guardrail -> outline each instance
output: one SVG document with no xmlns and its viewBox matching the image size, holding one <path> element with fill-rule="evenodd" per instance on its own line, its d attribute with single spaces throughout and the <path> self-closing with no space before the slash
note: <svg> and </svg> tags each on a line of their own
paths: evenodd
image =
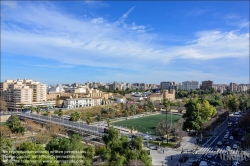
<svg viewBox="0 0 250 166">
<path fill-rule="evenodd" d="M 93 131 L 95 130 L 88 129 L 81 127 L 74 125 L 77 123 L 75 123 L 70 121 L 66 121 L 70 124 L 63 123 L 59 121 L 60 122 L 55 121 L 51 121 L 51 119 L 40 118 L 32 116 L 28 116 L 21 113 L 18 113 L 20 114 L 16 114 L 18 115 L 20 119 L 31 119 L 35 121 L 43 122 L 44 123 L 48 122 L 52 122 L 56 124 L 64 126 L 68 130 L 79 132 L 83 132 L 87 134 L 98 136 L 100 136 L 100 137 L 104 135 L 103 133 L 99 133 L 98 131 Z"/>
</svg>

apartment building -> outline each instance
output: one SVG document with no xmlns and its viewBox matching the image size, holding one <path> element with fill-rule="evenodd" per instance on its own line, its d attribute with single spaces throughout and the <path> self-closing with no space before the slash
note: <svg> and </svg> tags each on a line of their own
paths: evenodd
<svg viewBox="0 0 250 166">
<path fill-rule="evenodd" d="M 182 90 L 195 90 L 201 87 L 200 86 L 200 85 L 198 81 L 184 81 L 186 82 L 182 82 Z"/>
<path fill-rule="evenodd" d="M 36 81 L 25 79 L 19 79 L 17 80 L 5 80 L 7 81 L 1 83 L 1 94 L 3 94 L 6 100 L 7 106 L 8 109 L 13 110 L 17 110 L 21 109 L 21 106 L 23 103 L 24 107 L 38 104 L 41 105 L 46 105 L 46 85 Z M 51 105 L 51 104 L 52 103 L 48 104 Z"/>
<path fill-rule="evenodd" d="M 177 84 L 174 82 L 167 82 L 165 81 L 160 83 L 162 91 L 163 90 L 177 90 L 178 88 Z"/>
<path fill-rule="evenodd" d="M 67 99 L 63 101 L 63 107 L 66 108 L 76 108 L 85 107 L 94 106 L 94 99 L 90 98 L 78 98 L 74 99 Z"/>
<path fill-rule="evenodd" d="M 212 87 L 213 87 L 215 91 L 220 91 L 218 92 L 222 93 L 227 90 L 228 86 L 229 85 L 223 84 L 213 84 Z"/>
<path fill-rule="evenodd" d="M 231 82 L 229 85 L 229 91 L 234 92 L 238 91 L 237 90 L 236 83 Z"/>
<path fill-rule="evenodd" d="M 205 80 L 207 81 L 202 81 L 201 90 L 208 90 L 212 88 L 213 88 L 213 81 L 209 80 Z"/>
</svg>

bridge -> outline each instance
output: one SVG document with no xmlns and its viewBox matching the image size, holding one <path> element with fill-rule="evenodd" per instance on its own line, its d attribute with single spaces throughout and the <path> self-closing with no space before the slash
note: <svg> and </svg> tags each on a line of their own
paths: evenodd
<svg viewBox="0 0 250 166">
<path fill-rule="evenodd" d="M 90 135 L 87 137 L 83 137 L 84 140 L 87 140 L 86 139 L 90 141 L 91 138 L 101 138 L 104 134 L 104 130 L 102 127 L 87 125 L 86 123 L 69 121 L 68 119 L 58 117 L 54 116 L 45 116 L 37 114 L 28 113 L 16 112 L 10 112 L 9 114 L 13 115 L 14 114 L 18 116 L 20 120 L 30 119 L 31 120 L 35 122 L 44 124 L 45 123 L 52 123 L 57 124 L 62 126 L 68 131 L 72 131 L 75 133 L 77 133 L 83 136 L 84 135 Z M 121 135 L 126 135 L 130 133 L 125 134 L 120 132 Z"/>
</svg>

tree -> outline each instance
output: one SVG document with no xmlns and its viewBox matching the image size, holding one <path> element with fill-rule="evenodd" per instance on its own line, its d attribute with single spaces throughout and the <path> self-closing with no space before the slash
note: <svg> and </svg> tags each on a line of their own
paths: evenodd
<svg viewBox="0 0 250 166">
<path fill-rule="evenodd" d="M 69 162 L 70 166 L 77 166 L 80 164 L 76 161 L 82 161 L 86 162 L 86 165 L 92 165 L 92 161 L 94 157 L 95 153 L 95 150 L 93 146 L 90 146 L 86 147 L 82 142 L 82 140 L 80 136 L 76 134 L 73 134 L 70 138 L 66 138 L 54 139 L 52 140 L 47 144 L 46 149 L 47 150 L 51 153 L 52 151 L 51 155 L 55 155 L 55 157 L 59 157 L 59 159 L 62 165 L 63 161 Z M 53 153 L 55 150 L 60 151 L 65 151 L 69 152 L 65 154 L 65 153 L 62 155 L 66 156 L 64 158 L 60 158 L 60 156 L 63 154 L 57 153 Z M 77 152 L 79 153 L 74 153 Z M 73 160 L 74 162 L 71 161 Z"/>
<path fill-rule="evenodd" d="M 3 157 L 6 155 L 6 156 L 10 156 L 12 155 L 11 152 L 13 150 L 14 144 L 14 140 L 11 138 L 6 138 L 2 136 L 4 135 L 0 134 L 0 165 L 5 165 L 5 164 L 7 165 L 11 163 L 11 161 L 7 162 L 9 163 L 4 163 L 3 160 L 7 159 Z"/>
<path fill-rule="evenodd" d="M 195 130 L 197 133 L 200 129 L 200 125 L 201 126 L 202 119 L 200 115 L 201 105 L 195 99 L 191 99 L 185 104 L 186 112 L 183 116 L 182 116 L 185 120 L 183 124 L 183 130 L 185 130 L 185 132 L 188 128 L 190 132 L 190 130 Z"/>
<path fill-rule="evenodd" d="M 111 123 L 110 119 L 107 119 L 106 123 L 107 123 L 109 129 Z"/>
<path fill-rule="evenodd" d="M 24 104 L 22 102 L 20 105 L 21 110 L 22 112 L 24 108 Z"/>
<path fill-rule="evenodd" d="M 132 136 L 134 128 L 132 127 L 134 126 L 130 126 L 130 130 L 131 136 Z"/>
<path fill-rule="evenodd" d="M 6 111 L 7 109 L 7 107 L 5 99 L 2 97 L 0 97 L 0 111 Z"/>
<path fill-rule="evenodd" d="M 41 111 L 41 108 L 38 106 L 36 109 L 37 114 L 39 115 Z"/>
<path fill-rule="evenodd" d="M 58 116 L 61 118 L 63 116 L 63 112 L 61 108 L 58 112 Z"/>
<path fill-rule="evenodd" d="M 239 102 L 235 95 L 230 95 L 232 94 L 225 96 L 225 100 L 224 98 L 225 102 L 224 100 L 225 105 L 230 111 L 235 112 L 237 110 Z"/>
<path fill-rule="evenodd" d="M 7 125 L 11 130 L 12 133 L 19 133 L 24 134 L 25 129 L 24 129 L 23 125 L 22 125 L 20 120 L 19 119 L 17 115 L 13 115 L 15 116 L 11 116 L 7 124 Z"/>
<path fill-rule="evenodd" d="M 91 115 L 88 115 L 86 121 L 86 122 L 89 126 L 92 122 L 92 120 L 90 116 Z"/>
<path fill-rule="evenodd" d="M 36 108 L 32 106 L 30 107 L 29 108 L 31 112 L 32 113 L 33 113 L 35 109 Z"/>
<path fill-rule="evenodd" d="M 201 107 L 200 112 L 199 112 L 202 119 L 206 121 L 207 119 L 208 121 L 210 117 L 214 117 L 217 113 L 216 109 L 214 108 L 216 107 L 211 106 L 207 100 L 202 100 L 201 103 Z"/>
<path fill-rule="evenodd" d="M 169 129 L 168 122 L 167 113 L 170 107 L 170 102 L 171 104 L 170 99 L 169 101 L 166 97 L 163 101 L 163 105 L 165 106 L 166 110 L 166 127 L 167 141 L 167 145 L 168 143 L 168 127 Z"/>
<path fill-rule="evenodd" d="M 31 142 L 23 142 L 18 149 L 18 151 L 22 151 L 22 153 L 18 153 L 16 154 L 16 158 L 19 162 L 17 163 L 21 163 L 21 165 L 27 166 L 35 164 L 37 166 L 59 166 L 59 163 L 54 159 L 56 158 L 51 157 L 48 151 L 46 151 L 44 147 L 40 144 L 35 144 Z"/>
<path fill-rule="evenodd" d="M 245 94 L 241 94 L 239 97 L 238 102 L 239 100 L 239 104 L 238 108 L 242 111 L 243 111 L 250 107 L 250 101 L 249 96 L 248 98 Z"/>
<path fill-rule="evenodd" d="M 102 117 L 100 113 L 98 113 L 96 117 L 96 119 L 98 122 L 102 120 Z"/>
<path fill-rule="evenodd" d="M 70 114 L 70 119 L 68 120 L 73 121 L 78 121 L 80 118 L 80 114 L 78 112 L 74 112 Z"/>
<path fill-rule="evenodd" d="M 172 129 L 170 124 L 164 120 L 163 120 L 159 123 L 158 124 L 156 128 L 156 133 L 162 138 L 162 142 L 163 144 L 164 137 L 166 134 L 170 133 Z M 168 139 L 168 135 L 167 134 L 167 139 Z M 168 141 L 167 142 L 168 144 Z"/>
<path fill-rule="evenodd" d="M 106 148 L 103 152 L 102 157 L 108 166 L 109 165 L 115 166 L 118 165 L 122 166 L 124 165 L 128 165 L 129 161 L 132 160 L 139 160 L 143 162 L 143 164 L 150 166 L 151 165 L 151 157 L 148 155 L 146 150 L 142 149 L 142 144 L 143 142 L 141 137 L 138 137 L 129 141 L 128 140 L 127 136 L 125 136 L 119 137 L 119 131 L 111 127 L 108 132 L 108 135 L 104 135 L 103 137 L 104 143 L 105 141 Z"/>
</svg>

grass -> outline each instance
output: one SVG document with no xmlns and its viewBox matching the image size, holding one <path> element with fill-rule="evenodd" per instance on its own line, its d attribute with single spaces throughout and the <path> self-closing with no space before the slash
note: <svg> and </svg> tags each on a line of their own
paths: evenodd
<svg viewBox="0 0 250 166">
<path fill-rule="evenodd" d="M 156 134 L 155 130 L 159 122 L 163 121 L 161 120 L 166 120 L 166 114 L 156 114 L 158 115 L 154 115 L 142 117 L 134 119 L 130 119 L 122 121 L 112 123 L 113 125 L 123 127 L 128 128 L 131 126 L 133 126 L 134 130 L 138 130 L 139 132 L 146 133 L 148 132 L 149 134 L 156 135 Z M 172 119 L 172 123 L 176 123 L 181 117 L 182 116 L 178 115 L 172 114 Z M 168 121 L 171 122 L 171 116 L 169 113 L 168 116 Z"/>
<path fill-rule="evenodd" d="M 160 141 L 151 141 L 150 139 L 149 143 L 156 145 L 158 145 L 159 147 L 159 142 L 161 147 L 165 147 L 172 148 L 174 147 L 175 143 L 171 142 L 168 143 L 164 142 L 163 143 Z"/>
</svg>

